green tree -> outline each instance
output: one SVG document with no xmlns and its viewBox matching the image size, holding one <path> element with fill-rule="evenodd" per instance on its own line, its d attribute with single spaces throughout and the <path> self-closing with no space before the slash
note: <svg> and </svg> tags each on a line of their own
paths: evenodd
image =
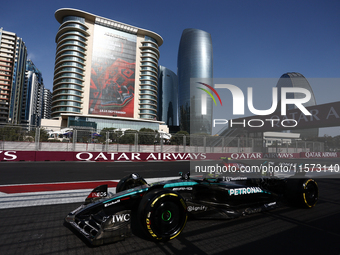
<svg viewBox="0 0 340 255">
<path fill-rule="evenodd" d="M 135 133 L 139 133 L 138 132 L 137 130 L 126 130 L 123 135 L 119 138 L 119 143 L 122 144 L 134 144 L 135 142 Z"/>
<path fill-rule="evenodd" d="M 15 126 L 5 125 L 7 126 L 0 126 L 0 139 L 6 141 L 22 141 L 24 140 L 23 133 L 24 133 L 21 127 Z"/>
<path fill-rule="evenodd" d="M 170 142 L 171 145 L 183 145 L 183 138 L 185 135 L 186 139 L 186 145 L 189 145 L 190 143 L 190 137 L 188 132 L 186 131 L 178 131 L 176 134 L 171 137 Z"/>
<path fill-rule="evenodd" d="M 102 143 L 106 143 L 107 140 L 111 143 L 117 142 L 117 139 L 119 135 L 117 131 L 116 133 L 115 130 L 118 128 L 103 128 L 100 133 L 100 136 L 98 137 L 98 141 Z M 107 132 L 109 132 L 108 138 L 107 136 Z"/>
<path fill-rule="evenodd" d="M 138 142 L 139 144 L 150 145 L 154 144 L 154 143 L 156 139 L 159 141 L 159 138 L 157 139 L 156 136 L 158 132 L 152 129 L 148 128 L 141 128 L 138 133 Z"/>
</svg>

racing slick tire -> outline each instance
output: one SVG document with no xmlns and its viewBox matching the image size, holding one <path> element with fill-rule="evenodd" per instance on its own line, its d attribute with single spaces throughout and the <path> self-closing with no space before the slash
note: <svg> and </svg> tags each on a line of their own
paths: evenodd
<svg viewBox="0 0 340 255">
<path fill-rule="evenodd" d="M 142 227 L 151 239 L 158 241 L 167 241 L 171 239 L 175 238 L 181 233 L 185 226 L 187 221 L 187 208 L 186 204 L 181 196 L 176 192 L 165 189 L 160 190 L 153 190 L 148 193 L 143 197 L 139 206 L 138 213 Z"/>
<path fill-rule="evenodd" d="M 143 185 L 147 184 L 147 183 L 140 175 L 136 173 L 133 173 L 129 175 L 122 178 L 117 185 L 116 189 L 116 193 L 126 190 Z"/>
<path fill-rule="evenodd" d="M 288 180 L 287 184 L 287 188 L 286 195 L 289 200 L 295 204 L 302 207 L 307 208 L 311 208 L 315 206 L 318 200 L 319 196 L 319 191 L 317 183 L 312 179 L 293 179 L 293 178 Z"/>
</svg>

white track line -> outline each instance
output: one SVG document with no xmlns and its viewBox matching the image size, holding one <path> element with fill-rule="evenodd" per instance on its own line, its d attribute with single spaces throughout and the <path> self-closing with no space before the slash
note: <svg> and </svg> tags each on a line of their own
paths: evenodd
<svg viewBox="0 0 340 255">
<path fill-rule="evenodd" d="M 0 192 L 0 209 L 17 208 L 24 207 L 37 206 L 58 204 L 73 203 L 84 202 L 86 198 L 93 189 L 79 189 L 77 190 L 48 191 L 44 192 L 33 192 L 8 194 Z M 149 183 L 152 183 L 166 180 L 180 178 L 178 177 L 167 177 L 163 178 L 148 178 L 144 179 Z M 116 188 L 108 188 L 109 192 L 114 193 L 116 192 Z M 119 180 L 110 180 L 114 182 L 119 182 Z M 12 186 L 10 185 L 0 185 L 3 186 Z"/>
<path fill-rule="evenodd" d="M 48 191 L 44 192 L 34 192 L 20 193 L 8 194 L 0 192 L 0 209 L 17 208 L 35 206 L 51 205 L 58 204 L 73 203 L 84 202 L 86 198 L 93 189 L 79 189 L 77 190 Z M 329 175 L 335 173 L 327 172 L 323 172 L 322 174 L 314 172 L 308 172 L 305 177 L 310 178 L 316 178 L 320 177 L 323 178 Z M 175 177 L 153 178 L 146 178 L 147 183 L 151 183 L 180 178 L 177 176 Z M 280 177 L 287 177 L 293 174 L 275 174 L 275 176 Z M 115 193 L 116 188 L 109 188 L 109 192 Z M 120 180 L 110 180 L 114 182 L 118 182 Z M 3 186 L 12 186 L 10 185 L 0 185 Z"/>
</svg>

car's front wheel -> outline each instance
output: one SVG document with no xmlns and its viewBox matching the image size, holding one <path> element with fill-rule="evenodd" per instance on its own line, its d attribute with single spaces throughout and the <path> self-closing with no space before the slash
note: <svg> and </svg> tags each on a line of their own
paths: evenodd
<svg viewBox="0 0 340 255">
<path fill-rule="evenodd" d="M 163 189 L 161 190 L 157 190 L 151 191 L 144 196 L 141 201 L 139 208 L 139 215 L 142 226 L 148 235 L 154 240 L 163 241 L 167 241 L 176 237 L 181 233 L 184 228 L 186 224 L 187 218 L 187 208 L 185 203 L 183 199 L 179 194 L 175 192 L 170 190 Z"/>
</svg>

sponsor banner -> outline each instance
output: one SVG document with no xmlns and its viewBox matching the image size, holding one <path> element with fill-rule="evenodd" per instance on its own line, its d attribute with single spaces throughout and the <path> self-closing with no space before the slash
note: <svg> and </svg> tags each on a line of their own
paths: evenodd
<svg viewBox="0 0 340 255">
<path fill-rule="evenodd" d="M 301 152 L 300 155 L 301 158 L 336 158 L 340 156 L 338 152 Z"/>
<path fill-rule="evenodd" d="M 1 151 L 0 149 L 0 161 L 4 161 L 8 162 L 13 161 L 36 161 L 36 151 Z"/>
<path fill-rule="evenodd" d="M 0 151 L 0 161 L 6 162 L 17 161 L 102 161 L 106 162 L 117 161 L 165 161 L 188 160 L 203 160 L 208 159 L 206 153 L 148 153 L 126 152 L 72 152 L 50 151 Z"/>
<path fill-rule="evenodd" d="M 159 160 L 163 161 L 188 160 L 202 160 L 207 159 L 207 155 L 204 153 L 148 153 L 126 152 L 76 152 L 75 155 L 75 161 L 152 161 Z"/>
<path fill-rule="evenodd" d="M 236 160 L 255 159 L 262 159 L 263 157 L 263 153 L 203 153 L 206 155 L 206 159 L 213 160 L 219 160 L 223 157 L 224 158 L 228 158 L 232 160 Z"/>
<path fill-rule="evenodd" d="M 340 153 L 336 152 L 312 152 L 290 153 L 154 153 L 122 152 L 75 152 L 53 151 L 0 151 L 0 161 L 4 162 L 19 161 L 96 161 L 100 162 L 129 161 L 164 161 L 191 160 L 195 161 L 204 160 L 221 160 L 222 156 L 233 160 L 253 160 L 270 158 L 279 159 L 308 158 L 336 158 L 340 157 Z"/>
<path fill-rule="evenodd" d="M 263 156 L 263 158 L 278 159 L 285 159 L 300 158 L 300 153 L 264 153 Z"/>
<path fill-rule="evenodd" d="M 35 161 L 73 161 L 74 156 L 73 153 L 73 152 L 57 151 L 52 152 L 50 151 L 36 151 L 35 154 Z"/>
</svg>

